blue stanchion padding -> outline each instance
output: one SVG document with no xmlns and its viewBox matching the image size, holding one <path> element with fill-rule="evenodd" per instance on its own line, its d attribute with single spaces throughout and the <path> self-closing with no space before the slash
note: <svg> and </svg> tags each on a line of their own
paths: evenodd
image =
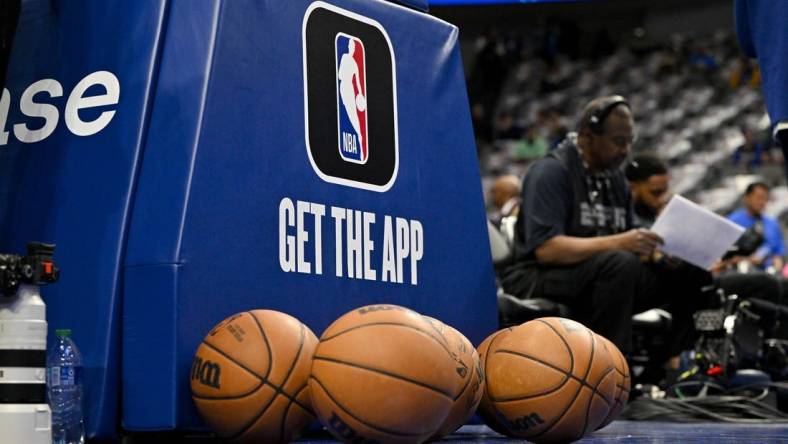
<svg viewBox="0 0 788 444">
<path fill-rule="evenodd" d="M 425 12 L 429 10 L 429 6 L 430 0 L 391 0 L 397 2 L 398 2 L 411 7 Z"/>
<path fill-rule="evenodd" d="M 768 111 L 773 125 L 783 122 L 788 121 L 788 96 L 785 91 L 788 86 L 788 64 L 785 56 L 788 49 L 788 29 L 785 25 L 788 18 L 788 3 L 759 0 L 735 0 L 734 7 L 737 33 L 740 45 L 744 53 L 751 57 L 757 57 L 763 81 L 763 91 Z"/>
<path fill-rule="evenodd" d="M 145 136 L 148 102 L 153 97 L 158 45 L 166 12 L 164 1 L 129 2 L 24 0 L 8 72 L 7 89 L 0 102 L 0 252 L 23 252 L 28 240 L 57 243 L 55 258 L 62 270 L 60 281 L 43 289 L 51 332 L 56 328 L 71 328 L 84 360 L 85 411 L 88 437 L 116 434 L 119 402 L 122 261 L 135 178 Z"/>
<path fill-rule="evenodd" d="M 383 302 L 404 305 L 453 325 L 477 343 L 495 327 L 494 288 L 476 159 L 455 28 L 418 11 L 380 0 L 184 2 L 153 1 L 137 5 L 88 1 L 77 4 L 25 0 L 8 76 L 8 93 L 0 99 L 3 124 L 0 139 L 0 251 L 21 251 L 29 239 L 56 243 L 62 279 L 44 291 L 52 327 L 71 327 L 85 360 L 86 417 L 89 437 L 112 437 L 119 426 L 132 431 L 202 428 L 189 396 L 189 365 L 197 345 L 211 327 L 231 313 L 257 308 L 277 309 L 298 317 L 319 334 L 335 318 L 356 306 Z"/>
<path fill-rule="evenodd" d="M 475 148 L 455 27 L 412 9 L 377 0 L 340 0 L 329 2 L 249 0 L 195 5 L 172 4 L 136 195 L 125 266 L 123 320 L 123 426 L 131 430 L 203 428 L 190 399 L 189 370 L 196 347 L 211 327 L 232 313 L 259 308 L 284 311 L 304 321 L 318 336 L 336 318 L 354 307 L 374 303 L 402 304 L 455 326 L 477 344 L 496 327 L 495 294 Z"/>
</svg>

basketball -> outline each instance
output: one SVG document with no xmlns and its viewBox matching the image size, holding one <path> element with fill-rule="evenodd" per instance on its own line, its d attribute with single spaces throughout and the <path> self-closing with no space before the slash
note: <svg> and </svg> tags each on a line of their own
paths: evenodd
<svg viewBox="0 0 788 444">
<path fill-rule="evenodd" d="M 267 310 L 255 310 L 236 314 L 224 320 L 210 331 L 198 348 L 192 364 L 191 377 L 192 396 L 197 409 L 204 420 L 220 437 L 244 443 L 270 442 L 278 443 L 291 441 L 314 420 L 309 398 L 307 382 L 312 356 L 318 341 L 314 334 L 298 320 L 284 313 Z"/>
<path fill-rule="evenodd" d="M 612 358 L 592 331 L 577 322 L 561 318 L 542 318 L 522 324 L 490 342 L 486 357 L 485 366 L 489 404 L 492 413 L 511 434 L 538 443 L 566 442 L 576 440 L 595 430 L 607 416 L 613 405 L 616 378 Z"/>
<path fill-rule="evenodd" d="M 436 433 L 448 415 L 467 377 L 450 350 L 446 339 L 437 333 L 429 320 L 414 311 L 396 305 L 370 305 L 349 312 L 332 323 L 322 335 L 314 356 L 309 384 L 313 404 L 316 414 L 329 431 L 338 439 L 345 442 L 417 443 L 425 441 Z"/>
<path fill-rule="evenodd" d="M 466 423 L 476 410 L 481 398 L 482 393 L 483 373 L 481 369 L 478 354 L 468 339 L 458 331 L 452 327 L 432 318 L 427 318 L 441 335 L 446 339 L 451 352 L 455 354 L 458 364 L 458 371 L 464 374 L 462 386 L 455 398 L 454 403 L 447 417 L 437 432 L 433 435 L 432 440 L 436 440 L 453 432 Z"/>
<path fill-rule="evenodd" d="M 483 374 L 485 375 L 482 386 L 482 397 L 477 412 L 488 427 L 500 434 L 509 436 L 513 436 L 506 428 L 496 416 L 496 412 L 491 404 L 488 389 L 486 363 L 488 360 L 488 351 L 490 346 L 498 337 L 511 332 L 512 328 L 507 328 L 495 332 L 489 336 L 479 345 L 477 349 Z"/>
<path fill-rule="evenodd" d="M 600 429 L 606 426 L 611 422 L 616 419 L 628 400 L 631 386 L 631 381 L 628 364 L 625 358 L 618 348 L 606 338 L 600 335 L 596 336 L 600 340 L 611 356 L 613 360 L 616 381 L 616 385 L 613 406 L 605 419 L 599 427 Z"/>
<path fill-rule="evenodd" d="M 364 96 L 360 94 L 356 95 L 356 102 L 357 110 L 361 112 L 365 111 L 366 107 L 366 101 Z"/>
</svg>

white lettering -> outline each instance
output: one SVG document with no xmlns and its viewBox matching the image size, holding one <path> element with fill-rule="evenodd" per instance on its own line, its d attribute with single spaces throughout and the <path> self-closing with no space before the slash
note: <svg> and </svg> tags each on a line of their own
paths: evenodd
<svg viewBox="0 0 788 444">
<path fill-rule="evenodd" d="M 48 103 L 38 96 L 42 94 L 48 95 L 50 99 L 63 96 L 63 86 L 57 80 L 48 78 L 35 81 L 23 91 L 19 99 L 19 109 L 24 116 L 45 120 L 39 128 L 35 128 L 36 122 L 22 122 L 12 125 L 10 130 L 6 130 L 11 107 L 12 97 L 9 91 L 4 88 L 0 100 L 0 146 L 8 145 L 10 132 L 22 143 L 33 143 L 41 141 L 50 136 L 57 128 L 60 112 L 54 104 Z M 120 90 L 120 82 L 114 74 L 108 71 L 97 71 L 86 76 L 78 82 L 70 93 L 63 112 L 66 127 L 76 136 L 88 136 L 98 133 L 108 125 L 116 114 L 116 107 L 104 110 L 93 120 L 85 121 L 80 118 L 79 110 L 119 104 Z M 85 97 L 86 91 L 97 85 L 103 87 L 103 93 L 96 95 Z"/>
<path fill-rule="evenodd" d="M 2 98 L 0 98 L 0 146 L 7 144 L 9 134 L 6 130 L 6 124 L 9 111 L 10 107 L 10 94 L 7 88 L 3 88 L 2 94 Z"/>
<path fill-rule="evenodd" d="M 418 279 L 417 264 L 423 257 L 423 228 L 421 222 L 412 219 L 410 227 L 411 264 L 411 285 L 418 285 Z"/>
<path fill-rule="evenodd" d="M 23 93 L 20 99 L 20 109 L 25 116 L 32 117 L 37 117 L 44 118 L 44 124 L 40 129 L 32 130 L 24 123 L 14 124 L 14 134 L 22 143 L 33 143 L 38 142 L 48 137 L 56 128 L 59 117 L 58 109 L 53 104 L 34 102 L 33 100 L 36 95 L 40 93 L 47 93 L 50 98 L 62 96 L 63 92 L 61 84 L 57 81 L 53 79 L 42 79 L 30 85 Z"/>
<path fill-rule="evenodd" d="M 308 213 L 310 209 L 310 204 L 307 202 L 297 201 L 296 207 L 297 207 L 296 219 L 297 227 L 297 236 L 296 240 L 297 246 L 298 265 L 297 270 L 300 273 L 311 273 L 311 265 L 304 257 L 304 251 L 305 243 L 309 241 L 309 236 L 304 227 L 304 213 Z"/>
<path fill-rule="evenodd" d="M 409 229 L 407 220 L 402 218 L 396 218 L 396 251 L 397 273 L 397 283 L 404 283 L 403 272 L 404 267 L 403 265 L 403 261 L 409 254 Z"/>
<path fill-rule="evenodd" d="M 362 234 L 362 216 L 361 212 L 347 209 L 347 246 L 348 278 L 362 278 L 362 254 L 361 250 Z"/>
<path fill-rule="evenodd" d="M 286 272 L 291 272 L 295 270 L 295 238 L 291 235 L 287 235 L 286 230 L 288 226 L 292 227 L 294 223 L 294 216 L 295 210 L 292 201 L 288 198 L 284 198 L 280 201 L 279 210 L 279 260 L 281 269 Z"/>
<path fill-rule="evenodd" d="M 392 217 L 387 215 L 384 218 L 384 229 L 383 252 L 382 275 L 382 281 L 387 282 L 391 281 L 396 283 L 396 268 L 393 230 L 392 227 Z"/>
<path fill-rule="evenodd" d="M 315 232 L 315 274 L 322 274 L 322 218 L 325 214 L 325 206 L 321 204 L 311 203 L 311 212 L 314 216 Z"/>
<path fill-rule="evenodd" d="M 375 214 L 370 212 L 363 212 L 363 219 L 364 226 L 363 233 L 364 259 L 364 278 L 368 280 L 376 280 L 376 270 L 371 268 L 371 253 L 374 249 L 374 244 L 370 238 L 371 224 L 375 224 Z"/>
<path fill-rule="evenodd" d="M 118 79 L 113 73 L 106 71 L 97 71 L 83 78 L 74 88 L 69 97 L 65 110 L 65 122 L 70 131 L 78 136 L 89 136 L 97 133 L 108 125 L 116 113 L 114 109 L 102 112 L 97 118 L 89 122 L 83 121 L 79 115 L 79 110 L 96 107 L 114 105 L 118 103 L 120 91 L 120 85 Z M 83 97 L 85 92 L 93 85 L 100 85 L 105 89 L 105 94 L 87 97 Z"/>
<path fill-rule="evenodd" d="M 409 259 L 410 285 L 419 285 L 418 267 L 424 256 L 424 229 L 421 221 L 385 215 L 383 221 L 382 248 L 376 248 L 375 242 L 378 217 L 377 213 L 332 206 L 330 212 L 334 225 L 335 273 L 337 277 L 375 281 L 380 277 L 381 281 L 403 284 L 407 278 Z M 329 211 L 326 205 L 283 197 L 280 201 L 278 211 L 279 224 L 278 233 L 279 263 L 283 272 L 294 272 L 323 275 L 322 260 L 322 234 L 323 218 Z M 382 250 L 382 257 L 378 267 L 375 263 L 377 250 Z M 314 241 L 314 247 L 308 244 Z"/>
<path fill-rule="evenodd" d="M 358 151 L 357 140 L 355 135 L 350 133 L 342 132 L 342 148 L 344 152 L 351 153 L 357 153 Z"/>
<path fill-rule="evenodd" d="M 343 277 L 343 269 L 342 265 L 343 259 L 342 235 L 343 229 L 343 222 L 345 218 L 346 211 L 344 208 L 336 207 L 331 207 L 331 214 L 335 221 L 335 261 L 336 271 L 335 273 L 337 277 Z"/>
</svg>

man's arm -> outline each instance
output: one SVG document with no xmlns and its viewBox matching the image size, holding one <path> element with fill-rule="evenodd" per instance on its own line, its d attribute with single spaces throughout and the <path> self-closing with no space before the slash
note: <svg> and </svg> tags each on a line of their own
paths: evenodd
<svg viewBox="0 0 788 444">
<path fill-rule="evenodd" d="M 650 256 L 661 240 L 657 234 L 645 229 L 634 229 L 619 234 L 589 238 L 584 238 L 562 235 L 552 237 L 539 246 L 535 251 L 538 262 L 549 264 L 569 265 L 581 262 L 598 253 L 613 250 L 626 250 L 642 256 Z"/>
<path fill-rule="evenodd" d="M 532 251 L 539 262 L 547 264 L 572 264 L 580 262 L 597 253 L 618 249 L 626 250 L 643 255 L 650 255 L 655 247 L 661 240 L 656 234 L 644 229 L 631 230 L 614 235 L 589 238 L 569 236 L 564 233 L 564 226 L 571 213 L 571 193 L 567 172 L 557 160 L 547 158 L 539 161 L 531 169 L 526 177 L 523 188 L 523 204 L 520 217 L 524 217 L 524 239 L 526 239 L 526 250 Z"/>
</svg>

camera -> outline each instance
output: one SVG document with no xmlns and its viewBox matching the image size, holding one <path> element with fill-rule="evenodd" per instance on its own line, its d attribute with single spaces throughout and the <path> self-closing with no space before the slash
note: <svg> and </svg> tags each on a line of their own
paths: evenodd
<svg viewBox="0 0 788 444">
<path fill-rule="evenodd" d="M 774 379 L 784 380 L 786 376 L 786 363 L 788 363 L 788 342 L 785 338 L 785 327 L 788 322 L 788 308 L 770 301 L 757 298 L 740 299 L 734 295 L 726 295 L 718 308 L 698 311 L 695 315 L 695 328 L 700 337 L 696 345 L 696 361 L 702 371 L 709 376 L 717 376 L 723 379 L 731 378 L 740 369 L 754 369 L 763 371 Z"/>
<path fill-rule="evenodd" d="M 46 340 L 47 334 L 46 307 L 40 295 L 40 286 L 55 282 L 59 275 L 59 270 L 53 261 L 54 245 L 32 242 L 27 245 L 27 255 L 0 254 L 0 443 L 51 444 L 51 412 L 46 402 Z"/>
</svg>

